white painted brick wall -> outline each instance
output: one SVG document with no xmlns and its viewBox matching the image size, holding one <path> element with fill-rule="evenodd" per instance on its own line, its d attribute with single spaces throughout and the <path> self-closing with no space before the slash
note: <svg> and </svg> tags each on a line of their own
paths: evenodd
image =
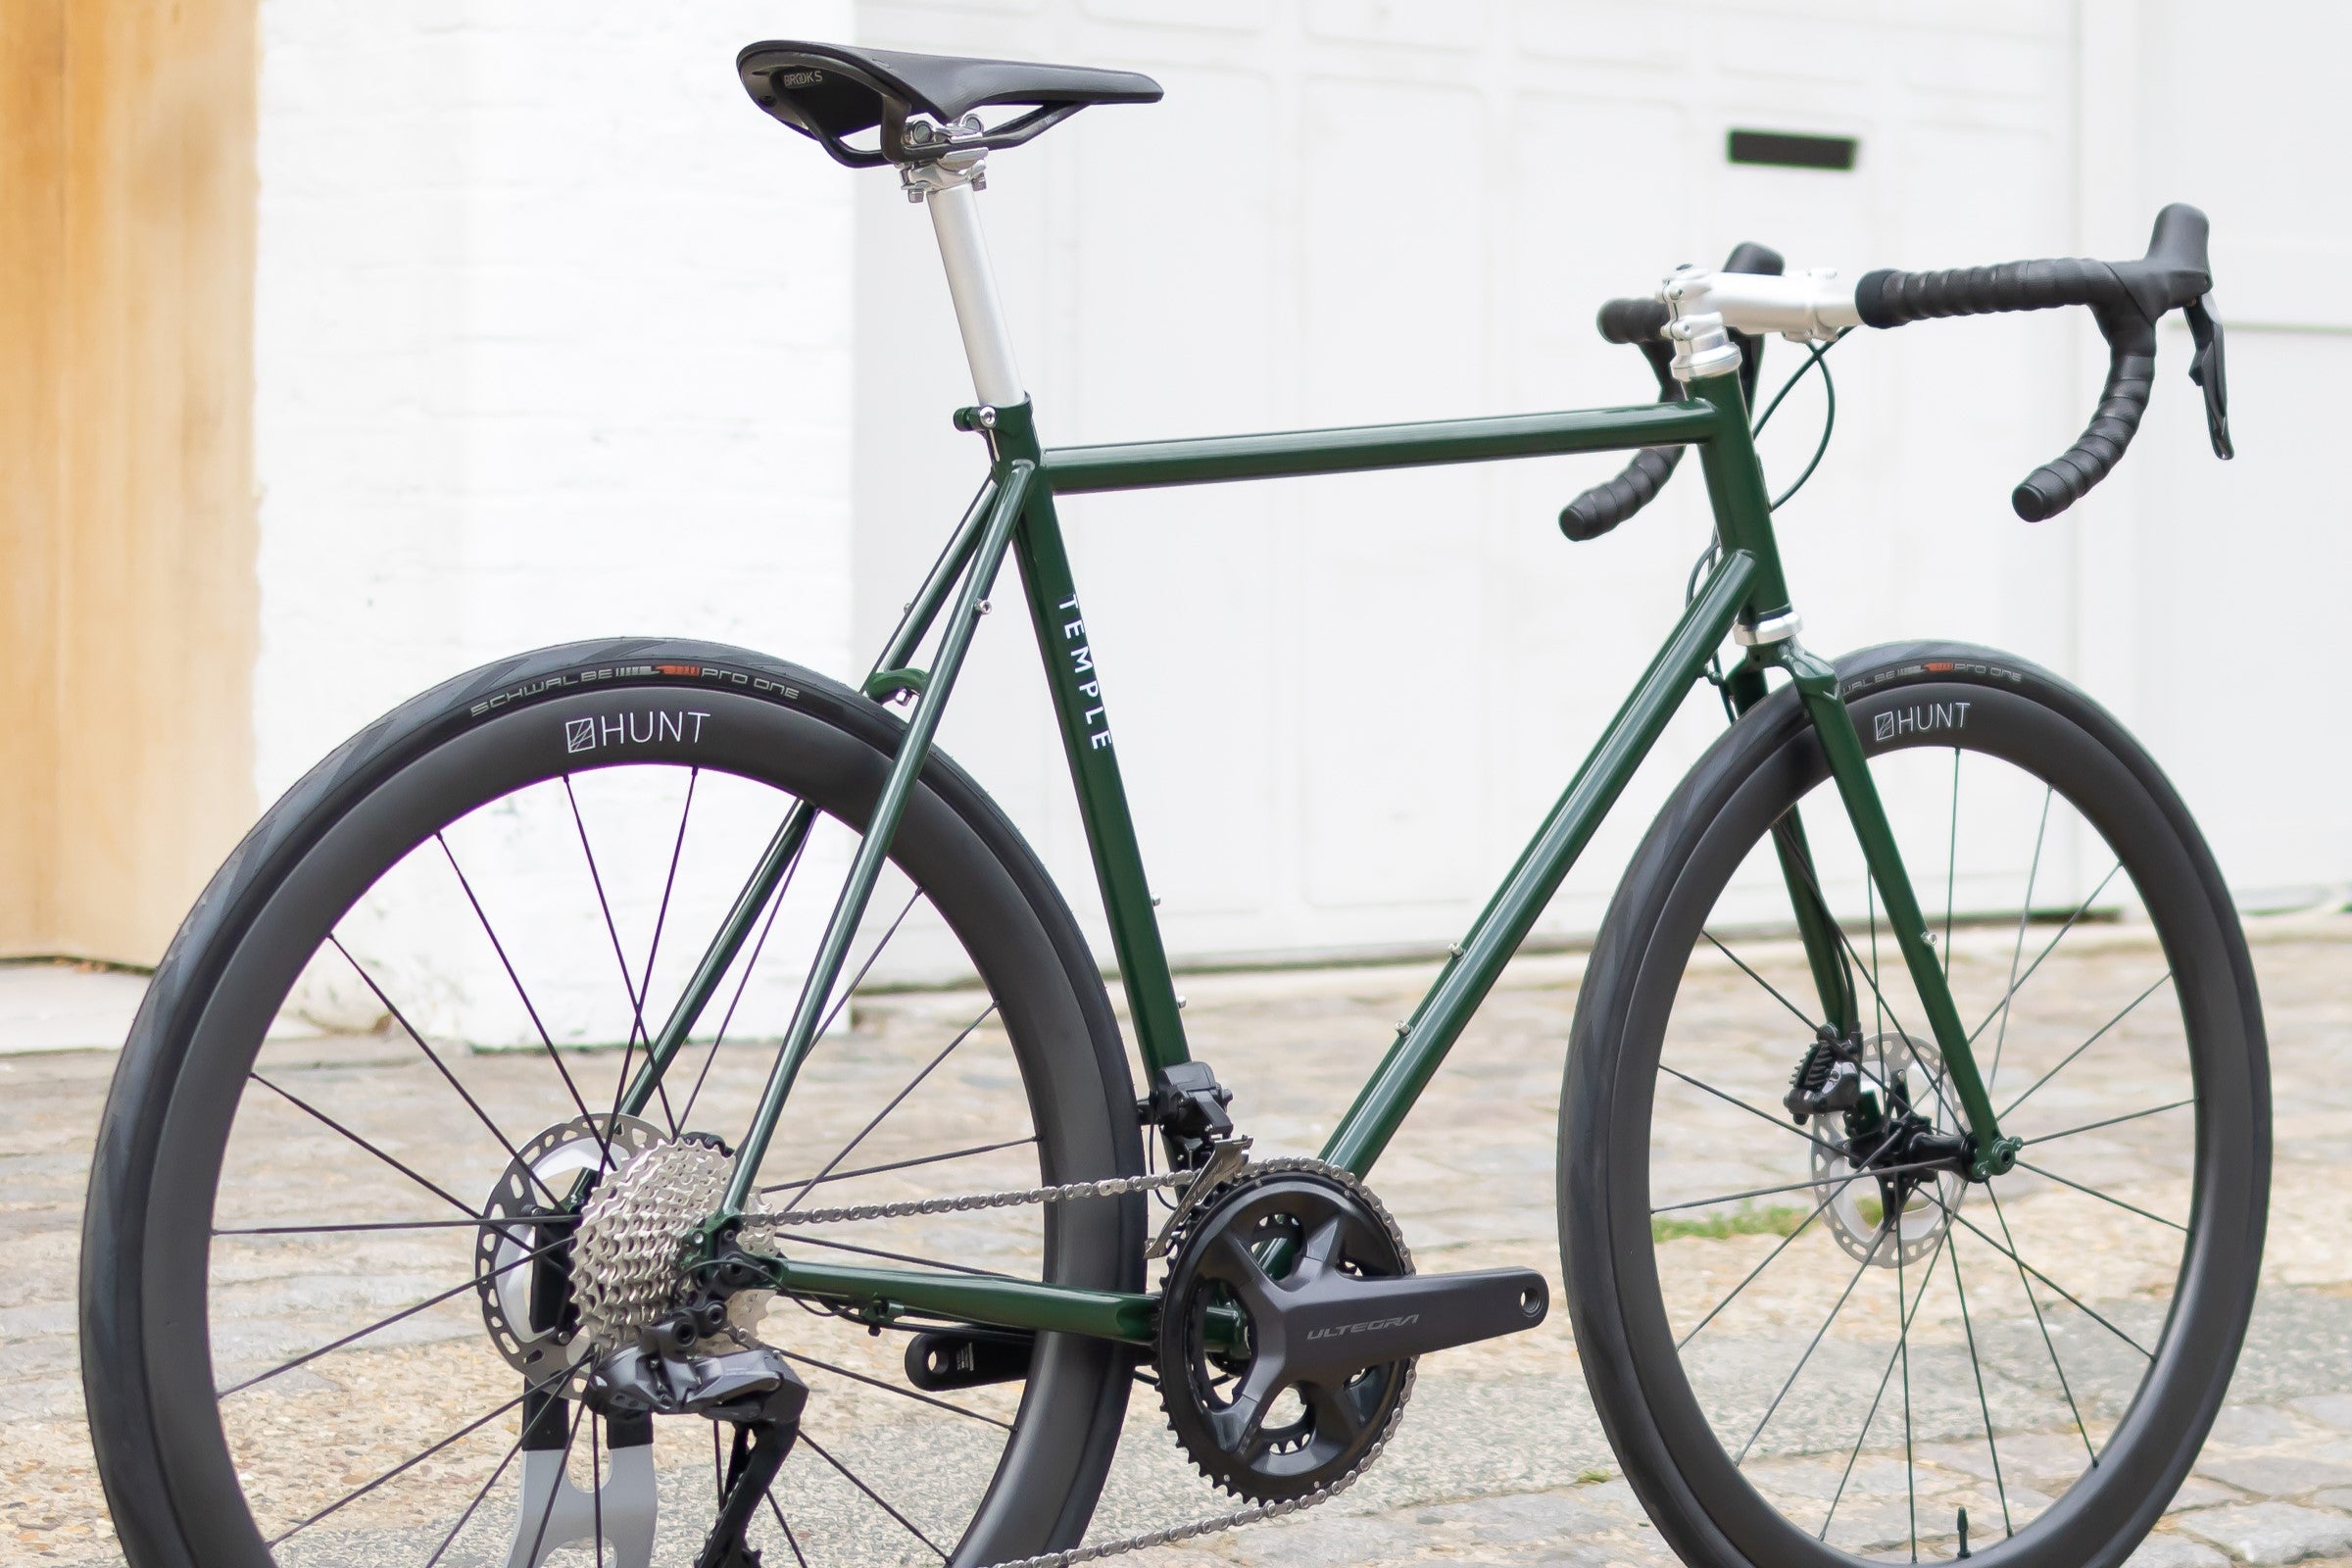
<svg viewBox="0 0 2352 1568">
<path fill-rule="evenodd" d="M 772 5 L 650 6 L 613 0 L 373 5 L 352 0 L 270 0 L 264 5 L 256 353 L 262 651 L 255 688 L 258 788 L 270 800 L 344 737 L 413 692 L 503 653 L 579 637 L 678 632 L 771 649 L 836 673 L 848 669 L 852 240 L 849 177 L 748 103 L 731 72 L 736 49 L 785 24 Z M 425 916 L 378 908 L 364 923 L 371 953 L 397 968 L 434 934 Z M 489 975 L 471 976 L 430 1006 L 432 1026 L 460 1033 Z M 835 37 L 850 31 L 847 0 L 793 5 L 788 24 Z M 548 958 L 568 980 L 612 982 L 610 951 Z M 634 946 L 648 929 L 658 883 L 617 913 Z"/>
</svg>

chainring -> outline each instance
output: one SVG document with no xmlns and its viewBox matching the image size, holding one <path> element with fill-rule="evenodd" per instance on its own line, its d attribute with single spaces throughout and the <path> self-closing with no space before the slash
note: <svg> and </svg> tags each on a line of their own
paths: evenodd
<svg viewBox="0 0 2352 1568">
<path fill-rule="evenodd" d="M 1363 1368 L 1335 1388 L 1253 1374 L 1253 1345 L 1262 1333 L 1244 1296 L 1278 1301 L 1281 1284 L 1313 1239 L 1336 1226 L 1332 1265 L 1364 1278 L 1395 1278 L 1414 1272 L 1410 1254 L 1395 1222 L 1369 1190 L 1341 1170 L 1310 1159 L 1260 1163 L 1210 1197 L 1187 1222 L 1164 1285 L 1156 1363 L 1161 1402 L 1180 1445 L 1206 1478 L 1231 1494 L 1267 1504 L 1304 1497 L 1347 1478 L 1387 1441 L 1410 1393 L 1415 1363 L 1408 1359 Z M 1253 1269 L 1274 1289 L 1254 1292 L 1241 1271 Z"/>
</svg>

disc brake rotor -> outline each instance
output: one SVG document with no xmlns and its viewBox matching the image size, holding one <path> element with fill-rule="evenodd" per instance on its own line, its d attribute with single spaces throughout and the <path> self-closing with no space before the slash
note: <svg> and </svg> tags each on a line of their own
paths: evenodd
<svg viewBox="0 0 2352 1568">
<path fill-rule="evenodd" d="M 475 1283 L 489 1336 L 502 1356 L 535 1386 L 568 1374 L 589 1348 L 568 1298 L 575 1224 L 563 1210 L 579 1180 L 621 1168 L 663 1136 L 654 1125 L 628 1116 L 595 1115 L 575 1118 L 543 1131 L 521 1146 L 486 1198 L 475 1245 Z"/>
<path fill-rule="evenodd" d="M 1819 1122 L 1811 1156 L 1815 1200 L 1826 1204 L 1822 1216 L 1842 1249 L 1852 1257 L 1888 1269 L 1920 1262 L 1943 1237 L 1970 1185 L 1963 1176 L 1951 1171 L 1913 1174 L 1910 1178 L 1848 1179 L 1863 1166 L 1885 1134 L 1863 1135 L 1846 1141 L 1865 1157 L 1860 1161 L 1838 1141 L 1818 1135 L 1829 1128 Z M 1941 1133 L 1965 1133 L 1951 1108 L 1940 1052 L 1933 1041 L 1913 1041 L 1894 1031 L 1865 1042 L 1862 1066 L 1872 1093 L 1886 1103 L 1896 1087 L 1907 1091 L 1908 1109 Z M 1901 1192 L 1898 1213 L 1887 1214 L 1889 1188 Z M 1892 1224 L 1891 1242 L 1882 1235 L 1884 1222 Z M 1904 1107 L 1888 1103 L 1886 1115 L 1899 1115 Z"/>
</svg>

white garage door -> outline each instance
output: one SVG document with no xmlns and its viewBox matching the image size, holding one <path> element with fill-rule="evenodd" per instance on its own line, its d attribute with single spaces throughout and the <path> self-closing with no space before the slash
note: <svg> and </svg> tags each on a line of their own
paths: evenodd
<svg viewBox="0 0 2352 1568">
<path fill-rule="evenodd" d="M 1647 369 L 1591 330 L 1597 304 L 1753 237 L 1804 267 L 1940 266 L 2103 247 L 2136 254 L 2152 205 L 2107 236 L 2076 232 L 2074 17 L 2051 4 L 1722 6 L 1433 0 L 1006 0 L 1002 5 L 861 5 L 863 42 L 1136 68 L 1163 80 L 1162 106 L 1093 110 L 1033 147 L 996 158 L 984 209 L 1048 442 L 1438 416 L 1647 399 Z M 1582 460 L 1080 499 L 1064 510 L 1147 856 L 1178 955 L 1444 944 L 1472 916 L 1672 621 L 1705 520 L 1694 480 L 1611 539 L 1570 546 L 1552 518 L 1608 462 Z M 2071 440 L 2090 405 L 2092 342 L 2052 317 L 1973 322 L 1855 340 L 1838 351 L 1838 432 L 1824 473 L 1783 514 L 1785 549 L 1811 646 L 1828 653 L 1900 635 L 1964 635 L 2076 669 L 2079 539 L 2065 524 L 2028 528 L 2007 512 L 2009 486 Z M 968 394 L 926 223 L 881 178 L 864 175 L 858 238 L 858 643 L 875 646 L 977 477 L 981 452 L 945 419 Z M 1075 889 L 1087 863 L 1020 617 L 993 619 L 945 742 L 989 784 Z M 1648 810 L 1722 721 L 1697 698 L 1545 918 L 1550 933 L 1590 931 Z M 1731 165 L 1725 143 L 1735 127 L 1855 137 L 1852 172 Z M 1811 387 L 1791 398 L 1765 441 L 1772 472 L 1791 477 L 1812 448 L 1822 405 Z M 1768 388 L 1797 363 L 1785 344 L 1767 355 Z"/>
</svg>

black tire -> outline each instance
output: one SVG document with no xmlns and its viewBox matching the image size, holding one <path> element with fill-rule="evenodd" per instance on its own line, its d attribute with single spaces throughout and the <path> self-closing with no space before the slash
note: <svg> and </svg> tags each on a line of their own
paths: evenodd
<svg viewBox="0 0 2352 1568">
<path fill-rule="evenodd" d="M 904 728 L 885 709 L 824 677 L 741 650 L 686 641 L 632 639 L 558 646 L 482 667 L 416 698 L 362 732 L 299 782 L 253 829 L 203 894 L 161 963 L 118 1068 L 97 1142 L 85 1225 L 81 1292 L 82 1363 L 97 1458 L 123 1549 L 135 1568 L 254 1568 L 271 1560 L 225 1438 L 216 1374 L 209 1256 L 225 1152 L 268 1026 L 321 941 L 385 869 L 469 811 L 556 778 L 592 777 L 578 762 L 684 773 L 692 780 L 730 774 L 811 804 L 845 835 L 864 820 Z M 1144 1168 L 1133 1088 L 1113 1014 L 1085 941 L 1042 866 L 1005 817 L 963 772 L 935 754 L 893 844 L 892 862 L 932 904 L 993 1001 L 1018 1077 L 1002 1092 L 1033 1124 L 1036 1149 L 1011 1155 L 1046 1183 L 1136 1174 Z M 1116 1443 L 1131 1385 L 1132 1352 L 1102 1342 L 1054 1335 L 1041 1342 L 1008 1435 L 956 1560 L 986 1563 L 1074 1544 L 1083 1536 Z M 1042 1277 L 1124 1292 L 1143 1288 L 1144 1200 L 1133 1197 L 1022 1211 L 1042 1234 Z M 604 723 L 654 707 L 703 713 L 691 734 L 648 724 L 649 739 L 586 759 L 566 755 L 566 721 Z M 813 1321 L 778 1302 L 790 1338 Z M 550 1093 L 546 1119 L 561 1120 L 570 1103 Z M 472 1490 L 452 1489 L 448 1517 Z"/>
<path fill-rule="evenodd" d="M 1813 1568 L 1879 1551 L 1903 1556 L 1901 1512 L 1908 1506 L 1912 1560 L 1956 1554 L 1954 1495 L 1984 1499 L 1970 1517 L 1973 1555 L 1990 1567 L 2115 1568 L 2144 1539 L 2185 1476 L 2225 1395 L 2251 1313 L 2262 1250 L 2271 1159 L 2267 1053 L 2254 975 L 2229 893 L 2192 820 L 2162 773 L 2112 717 L 2063 681 L 2020 660 L 1964 644 L 1905 644 L 1851 655 L 1838 668 L 1876 775 L 1952 761 L 1951 851 L 1931 813 L 1926 834 L 1897 832 L 1922 904 L 1951 938 L 1950 882 L 1958 879 L 1963 757 L 1981 775 L 2027 780 L 2041 799 L 2044 827 L 2032 840 L 2038 869 L 2053 803 L 2065 803 L 2107 847 L 2137 899 L 2160 946 L 2144 962 L 2165 964 L 2180 1015 L 2126 1005 L 2133 1054 L 2122 1065 L 2077 1049 L 2008 1105 L 2017 1076 L 1995 1087 L 2006 1135 L 2072 1138 L 2098 1114 L 2069 1079 L 2067 1119 L 2050 1128 L 2053 1094 L 2026 1102 L 2060 1069 L 2122 1085 L 2140 1069 L 2142 1036 L 2148 1073 L 2179 1072 L 2180 1102 L 2138 1104 L 2097 1139 L 2060 1146 L 2079 1161 L 2088 1147 L 2174 1202 L 2186 1185 L 2186 1224 L 2157 1212 L 2154 1198 L 2126 1213 L 2111 1194 L 2018 1173 L 1961 1187 L 1951 1205 L 1913 1197 L 1860 1220 L 1880 1229 L 1839 1254 L 1819 1245 L 1830 1225 L 1792 1217 L 1828 1187 L 1803 1188 L 1786 1221 L 1756 1208 L 1748 1192 L 1667 1208 L 1656 1191 L 1682 1162 L 1707 1166 L 1713 1183 L 1726 1130 L 1788 1147 L 1799 1169 L 1814 1156 L 1793 1139 L 1838 1126 L 1825 1117 L 1795 1128 L 1779 1098 L 1809 1041 L 1788 1014 L 1818 1017 L 1812 977 L 1798 953 L 1775 989 L 1769 964 L 1710 981 L 1717 908 L 1732 906 L 1735 872 L 1769 860 L 1772 826 L 1814 791 L 1802 823 L 1819 856 L 1830 840 L 1853 841 L 1816 738 L 1790 687 L 1776 692 L 1716 742 L 1680 786 L 1638 851 L 1606 915 L 1578 1003 L 1561 1114 L 1560 1225 L 1568 1297 L 1584 1373 L 1626 1476 L 1671 1547 L 1699 1568 Z M 1957 1294 L 1972 1389 L 1940 1297 L 1924 1309 L 1936 1267 L 1921 1255 L 1897 1278 L 1891 1348 L 1852 1325 L 1831 1337 L 1848 1298 L 1866 1298 L 1843 1275 L 1846 1255 L 1862 1257 L 1851 1278 L 1886 1261 L 1889 1213 L 1902 1240 L 1916 1212 L 1951 1251 L 1944 1288 Z M 1980 935 L 1991 947 L 2003 1037 L 2013 1011 L 2082 1009 L 2105 971 L 2086 967 L 2077 987 L 2034 997 L 2025 965 L 2027 917 L 2035 903 L 2032 872 L 2025 893 L 1972 894 L 2017 923 L 2017 950 L 1998 924 Z M 1840 1285 L 1844 1290 L 1800 1356 L 1793 1337 L 1706 1341 L 1739 1313 L 1757 1321 L 1783 1310 L 1773 1293 L 1811 1292 L 1802 1326 Z M 1855 1502 L 1856 1460 L 1896 1402 L 1889 1379 L 1899 1357 L 1903 1376 L 1900 1444 L 1884 1435 L 1872 1450 L 1889 1523 L 1837 1527 Z M 2086 1302 L 2058 1289 L 2102 1258 L 2111 1238 L 2137 1284 Z M 2006 1533 L 2024 1452 L 2034 1445 L 2057 1476 L 2074 1467 L 2071 1485 L 2047 1483 Z M 1717 1041 L 1726 1076 L 1707 1084 L 1661 1055 L 1698 1038 Z M 1865 1028 L 1872 1008 L 1857 892 L 1850 901 L 1850 953 Z M 1785 1039 L 1774 1083 L 1736 1064 L 1771 1052 L 1737 1043 L 1769 1034 L 1775 1014 Z M 1703 1317 L 1695 1312 L 1766 1246 L 1768 1233 L 1785 1239 Z M 1952 1481 L 1937 1465 L 1977 1464 L 1990 1452 L 1993 1480 Z M 1911 1431 L 1914 1396 L 1932 1411 L 1943 1399 L 1942 1429 Z M 2073 1229 L 2009 1224 L 2039 1202 Z M 1943 1322 L 1943 1349 L 1912 1348 L 1929 1318 Z M 2016 1317 L 1989 1328 L 1986 1298 L 1997 1288 Z M 1689 1106 L 1705 1104 L 1721 1121 L 1714 1133 L 1694 1128 Z M 1956 991 L 1983 963 L 1946 958 Z M 1781 1408 L 1807 1410 L 1759 1443 Z M 2071 1239 L 2053 1254 L 2034 1240 L 2045 1231 Z M 2066 1440 L 2020 1439 L 2039 1420 Z M 1915 996 L 1908 1006 L 1912 1039 L 1925 1034 Z M 1743 1297 L 1748 1280 L 1798 1270 Z M 1803 1374 L 1821 1385 L 1787 1406 Z M 1979 1272 L 1961 1284 L 1961 1242 Z M 2119 945 L 2114 973 L 2141 960 Z M 2193 1102 L 2193 1143 L 2177 1112 Z M 1919 1062 L 1923 1080 L 1942 1089 L 1931 1062 Z M 1922 1515 L 1939 1486 L 1945 1510 Z M 2089 1385 L 2102 1369 L 2113 1369 L 2113 1387 Z M 1819 1501 L 1842 1462 L 1838 1494 Z M 2057 1160 L 2029 1143 L 2028 1160 Z M 1714 1259 L 1704 1247 L 1745 1248 Z M 2071 916 L 2048 947 L 2079 928 Z M 1722 1227 L 1707 1233 L 1684 1211 Z M 1766 1361 L 1752 1388 L 1740 1379 Z M 1735 1234 L 1758 1214 L 1753 1236 Z"/>
</svg>

